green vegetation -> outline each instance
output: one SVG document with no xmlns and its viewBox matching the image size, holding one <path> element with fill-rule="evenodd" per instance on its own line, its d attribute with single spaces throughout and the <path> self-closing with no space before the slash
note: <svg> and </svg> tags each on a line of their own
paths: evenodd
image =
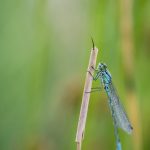
<svg viewBox="0 0 150 150">
<path fill-rule="evenodd" d="M 87 1 L 53 0 L 45 1 L 39 0 L 35 1 L 29 0 L 23 0 L 19 1 L 15 0 L 1 0 L 0 3 L 0 98 L 0 150 L 76 150 L 75 138 L 86 71 L 92 45 L 90 37 L 94 38 L 95 45 L 99 48 L 99 52 L 97 62 L 102 61 L 106 63 L 110 70 L 116 87 L 123 103 L 128 113 L 134 129 L 132 137 L 120 130 L 119 131 L 122 143 L 123 150 L 150 150 L 150 145 L 149 139 L 150 137 L 149 125 L 150 127 L 150 91 L 150 44 L 149 40 L 150 36 L 150 1 L 146 0 L 137 0 L 125 5 L 125 11 L 121 4 L 123 0 L 117 1 L 111 1 L 99 0 Z M 83 150 L 111 150 L 115 149 L 115 141 L 112 122 L 107 103 L 107 98 L 104 92 L 92 93 L 89 108 L 84 141 L 83 142 Z M 99 83 L 93 83 L 93 86 L 99 86 Z"/>
</svg>

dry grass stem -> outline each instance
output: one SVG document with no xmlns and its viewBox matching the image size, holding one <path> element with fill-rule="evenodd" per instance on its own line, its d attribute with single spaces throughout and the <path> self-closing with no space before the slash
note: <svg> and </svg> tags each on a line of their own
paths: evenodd
<svg viewBox="0 0 150 150">
<path fill-rule="evenodd" d="M 86 92 L 91 91 L 92 83 L 93 79 L 91 75 L 87 71 L 85 82 L 83 94 L 81 107 L 80 112 L 78 124 L 76 135 L 76 140 L 75 140 L 77 143 L 77 150 L 81 150 L 81 147 L 82 141 L 84 137 L 84 133 L 86 121 L 88 109 L 89 101 L 90 97 L 90 93 L 86 93 Z M 92 50 L 91 48 L 91 53 L 89 61 L 88 69 L 93 75 L 94 71 L 91 67 L 92 65 L 95 69 L 97 54 L 98 54 L 98 50 L 97 48 L 93 46 Z"/>
</svg>

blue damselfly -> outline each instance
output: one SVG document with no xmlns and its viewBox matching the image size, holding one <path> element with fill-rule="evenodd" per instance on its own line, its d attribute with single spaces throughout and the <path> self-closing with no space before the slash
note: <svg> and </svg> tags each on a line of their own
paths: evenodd
<svg viewBox="0 0 150 150">
<path fill-rule="evenodd" d="M 110 73 L 107 68 L 106 64 L 102 63 L 99 63 L 97 69 L 92 68 L 96 71 L 96 74 L 94 78 L 93 76 L 93 80 L 101 79 L 100 80 L 106 92 L 107 93 L 109 106 L 113 120 L 114 126 L 115 137 L 116 137 L 117 150 L 121 150 L 121 145 L 119 136 L 118 132 L 118 128 L 121 128 L 126 132 L 130 134 L 131 133 L 133 129 L 131 125 L 124 109 L 121 103 L 120 102 L 119 96 L 118 96 L 116 91 L 112 82 L 112 78 Z"/>
</svg>

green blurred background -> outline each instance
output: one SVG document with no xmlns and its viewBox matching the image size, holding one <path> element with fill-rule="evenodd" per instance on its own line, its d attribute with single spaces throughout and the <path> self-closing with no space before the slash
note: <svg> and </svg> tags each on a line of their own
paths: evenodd
<svg viewBox="0 0 150 150">
<path fill-rule="evenodd" d="M 119 130 L 123 148 L 125 150 L 150 150 L 150 91 L 150 28 L 150 0 L 114 0 L 92 0 L 94 1 L 86 0 L 25 0 L 0 0 L 0 150 L 76 150 L 75 138 L 86 72 L 92 45 L 90 38 L 92 36 L 99 51 L 97 62 L 102 61 L 106 63 L 112 75 L 114 83 L 116 87 L 133 125 L 134 130 L 131 136 Z M 115 150 L 115 141 L 112 121 L 108 107 L 106 94 L 103 90 L 99 92 L 92 93 L 89 108 L 84 141 L 82 146 L 83 150 Z M 99 82 L 95 82 L 92 87 L 99 86 Z"/>
</svg>

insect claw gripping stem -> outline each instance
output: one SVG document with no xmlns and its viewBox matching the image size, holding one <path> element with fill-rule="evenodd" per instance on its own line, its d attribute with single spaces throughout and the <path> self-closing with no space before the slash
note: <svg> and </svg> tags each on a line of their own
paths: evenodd
<svg viewBox="0 0 150 150">
<path fill-rule="evenodd" d="M 92 65 L 91 67 L 94 71 L 98 71 L 99 70 L 95 69 Z"/>
<path fill-rule="evenodd" d="M 96 88 L 91 88 L 92 90 L 88 92 L 84 92 L 86 93 L 90 93 L 102 90 L 102 88 L 100 87 L 94 87 Z"/>
<path fill-rule="evenodd" d="M 92 90 L 88 92 L 84 92 L 86 93 L 90 93 L 99 91 L 101 90 L 96 89 L 98 90 Z"/>
<path fill-rule="evenodd" d="M 89 70 L 87 71 L 93 78 L 94 81 L 95 79 L 95 78 Z"/>
</svg>

